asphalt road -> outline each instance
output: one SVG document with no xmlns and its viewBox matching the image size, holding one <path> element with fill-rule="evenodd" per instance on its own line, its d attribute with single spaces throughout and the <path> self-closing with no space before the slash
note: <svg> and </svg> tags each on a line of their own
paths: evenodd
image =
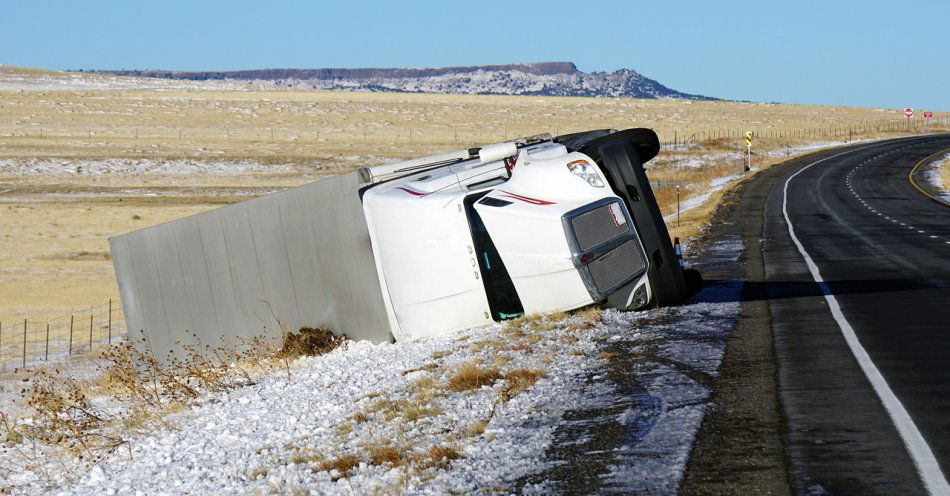
<svg viewBox="0 0 950 496">
<path fill-rule="evenodd" d="M 950 145 L 950 136 L 893 141 L 856 147 L 790 168 L 773 185 L 765 204 L 763 225 L 765 278 L 763 296 L 769 302 L 778 374 L 778 393 L 784 416 L 793 483 L 798 493 L 816 494 L 927 494 L 923 480 L 929 480 L 930 490 L 939 489 L 943 474 L 950 474 L 950 209 L 924 196 L 909 183 L 908 173 L 918 161 Z M 875 368 L 883 379 L 875 390 L 872 383 Z M 855 341 L 848 345 L 846 327 L 853 329 Z M 811 258 L 815 266 L 809 270 L 802 250 Z M 835 303 L 841 307 L 836 317 L 831 310 Z M 895 425 L 903 422 L 903 436 Z M 818 273 L 825 285 L 815 283 Z"/>
<path fill-rule="evenodd" d="M 711 238 L 740 233 L 745 241 L 742 318 L 730 337 L 717 381 L 713 385 L 713 406 L 698 434 L 681 488 L 682 494 L 945 494 L 941 483 L 950 469 L 950 208 L 928 198 L 909 184 L 908 173 L 921 159 L 950 146 L 950 135 L 860 144 L 801 157 L 757 174 L 723 204 L 709 234 Z"/>
</svg>

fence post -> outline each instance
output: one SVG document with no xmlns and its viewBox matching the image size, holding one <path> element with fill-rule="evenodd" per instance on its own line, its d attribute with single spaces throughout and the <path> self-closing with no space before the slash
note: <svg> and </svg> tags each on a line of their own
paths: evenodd
<svg viewBox="0 0 950 496">
<path fill-rule="evenodd" d="M 24 369 L 26 365 L 26 359 L 27 337 L 27 319 L 24 319 L 24 323 L 23 330 L 24 328 L 23 349 L 23 358 L 22 362 Z"/>
<path fill-rule="evenodd" d="M 109 301 L 109 305 L 108 326 L 108 343 L 111 344 L 112 330 L 112 300 L 110 297 Z"/>
<path fill-rule="evenodd" d="M 44 357 L 44 361 L 48 361 L 49 341 L 50 326 L 48 322 L 47 321 L 46 328 L 45 353 Z"/>
<path fill-rule="evenodd" d="M 90 352 L 92 350 L 93 342 L 93 316 L 94 315 L 90 314 L 89 335 L 89 348 Z"/>
<path fill-rule="evenodd" d="M 68 355 L 70 355 L 71 357 L 72 351 L 73 337 L 74 321 L 74 317 L 72 314 L 70 317 L 70 331 L 69 342 Z"/>
</svg>

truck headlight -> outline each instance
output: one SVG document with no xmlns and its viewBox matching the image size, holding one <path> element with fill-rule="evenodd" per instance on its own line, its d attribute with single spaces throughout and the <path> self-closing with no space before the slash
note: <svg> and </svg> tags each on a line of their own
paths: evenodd
<svg viewBox="0 0 950 496">
<path fill-rule="evenodd" d="M 593 187 L 601 188 L 605 186 L 603 181 L 597 172 L 595 167 L 585 160 L 578 160 L 567 163 L 567 166 L 570 172 L 576 176 L 584 180 Z"/>
</svg>

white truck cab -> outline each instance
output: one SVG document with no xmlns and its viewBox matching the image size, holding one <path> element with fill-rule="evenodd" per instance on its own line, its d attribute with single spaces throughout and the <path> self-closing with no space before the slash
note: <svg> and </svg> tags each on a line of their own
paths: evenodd
<svg viewBox="0 0 950 496">
<path fill-rule="evenodd" d="M 651 261 L 652 246 L 643 242 L 637 224 L 656 230 L 657 218 L 637 222 L 627 203 L 650 201 L 654 207 L 650 217 L 659 217 L 654 200 L 637 190 L 637 200 L 620 197 L 631 194 L 625 186 L 619 195 L 607 169 L 580 149 L 599 138 L 605 143 L 631 141 L 629 134 L 606 132 L 569 136 L 561 143 L 546 134 L 449 154 L 368 169 L 362 174 L 370 185 L 362 190 L 362 202 L 392 335 L 397 340 L 452 332 L 533 313 L 569 310 L 602 302 L 618 308 L 634 309 L 658 302 L 650 275 L 651 264 L 681 277 L 661 218 L 662 233 L 650 233 L 652 238 L 666 236 L 666 251 Z M 635 146 L 626 150 L 643 171 Z M 634 130 L 637 138 L 656 136 L 649 130 Z M 648 182 L 632 186 L 649 190 Z"/>
</svg>

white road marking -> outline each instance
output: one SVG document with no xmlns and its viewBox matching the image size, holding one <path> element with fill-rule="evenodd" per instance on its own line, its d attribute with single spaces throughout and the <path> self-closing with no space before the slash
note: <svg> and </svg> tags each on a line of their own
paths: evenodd
<svg viewBox="0 0 950 496">
<path fill-rule="evenodd" d="M 880 399 L 896 427 L 911 457 L 926 488 L 931 495 L 950 495 L 950 487 L 931 449 L 901 402 L 896 396 L 861 344 L 853 328 L 843 314 L 837 300 L 822 277 L 818 268 L 796 235 L 788 213 L 788 188 L 792 179 L 818 163 L 876 145 L 864 147 L 836 154 L 814 162 L 804 167 L 790 176 L 784 183 L 782 210 L 792 240 L 803 257 L 812 276 L 821 289 L 831 312 L 839 327 L 852 353 Z"/>
</svg>

